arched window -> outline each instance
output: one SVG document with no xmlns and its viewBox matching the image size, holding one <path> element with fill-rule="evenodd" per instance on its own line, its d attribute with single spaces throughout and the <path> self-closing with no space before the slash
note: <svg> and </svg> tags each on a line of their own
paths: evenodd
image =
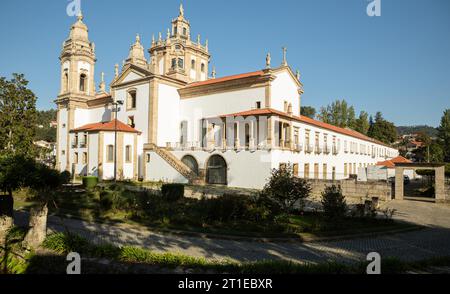
<svg viewBox="0 0 450 294">
<path fill-rule="evenodd" d="M 66 69 L 64 70 L 63 79 L 63 92 L 67 92 L 69 87 L 68 86 L 68 70 Z"/>
<path fill-rule="evenodd" d="M 187 155 L 182 158 L 182 162 L 187 166 L 197 175 L 199 174 L 198 165 L 197 161 L 194 157 L 190 155 Z"/>
<path fill-rule="evenodd" d="M 183 28 L 183 35 L 186 36 L 187 34 L 187 29 L 185 28 Z"/>
<path fill-rule="evenodd" d="M 86 83 L 87 79 L 86 74 L 85 75 L 84 73 L 80 75 L 80 81 L 79 88 L 80 92 L 85 92 L 87 87 L 86 88 Z"/>
<path fill-rule="evenodd" d="M 175 69 L 176 68 L 176 64 L 177 62 L 176 58 L 173 58 L 171 64 L 172 69 Z"/>
<path fill-rule="evenodd" d="M 195 60 L 191 60 L 191 69 L 195 70 L 196 63 Z"/>
<path fill-rule="evenodd" d="M 184 60 L 182 58 L 178 58 L 178 67 L 181 69 L 185 68 L 184 67 Z"/>
<path fill-rule="evenodd" d="M 207 183 L 210 184 L 227 185 L 227 166 L 226 162 L 222 156 L 218 155 L 214 155 L 209 158 L 209 159 L 207 163 L 207 167 L 206 178 Z"/>
<path fill-rule="evenodd" d="M 201 65 L 201 72 L 205 72 L 205 65 L 203 62 Z"/>
</svg>

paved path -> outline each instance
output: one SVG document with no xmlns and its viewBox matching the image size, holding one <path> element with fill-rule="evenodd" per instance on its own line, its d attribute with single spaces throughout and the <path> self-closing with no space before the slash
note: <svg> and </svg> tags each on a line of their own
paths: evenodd
<svg viewBox="0 0 450 294">
<path fill-rule="evenodd" d="M 65 224 L 68 228 L 96 242 L 107 242 L 119 245 L 128 245 L 141 247 L 160 252 L 177 252 L 193 256 L 204 257 L 211 259 L 228 259 L 246 261 L 269 259 L 321 262 L 329 260 L 335 260 L 343 262 L 349 262 L 365 260 L 367 253 L 375 251 L 380 253 L 382 257 L 393 256 L 406 260 L 418 260 L 426 258 L 441 256 L 450 256 L 450 206 L 443 206 L 430 203 L 414 202 L 397 202 L 393 201 L 387 205 L 399 210 L 397 218 L 429 226 L 427 229 L 399 234 L 357 239 L 323 242 L 301 243 L 266 243 L 212 239 L 157 233 L 141 227 L 124 224 L 116 225 L 97 224 L 74 220 L 65 219 Z M 49 229 L 58 231 L 63 230 L 58 217 L 49 217 Z M 20 223 L 21 215 L 16 218 Z"/>
</svg>

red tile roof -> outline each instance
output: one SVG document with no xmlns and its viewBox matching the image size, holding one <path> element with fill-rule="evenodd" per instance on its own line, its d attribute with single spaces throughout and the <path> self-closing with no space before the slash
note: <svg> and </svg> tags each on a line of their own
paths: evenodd
<svg viewBox="0 0 450 294">
<path fill-rule="evenodd" d="M 262 76 L 265 73 L 262 71 L 256 71 L 254 72 L 247 73 L 241 74 L 228 76 L 219 78 L 211 79 L 199 82 L 195 82 L 187 85 L 185 88 L 191 88 L 199 86 L 214 84 L 228 81 L 242 79 L 252 77 Z"/>
<path fill-rule="evenodd" d="M 225 115 L 223 117 L 237 116 L 266 115 L 276 115 L 293 119 L 297 121 L 312 125 L 318 127 L 326 129 L 342 134 L 357 138 L 363 140 L 390 147 L 392 147 L 382 142 L 376 140 L 351 129 L 338 127 L 330 124 L 315 120 L 305 116 L 299 116 L 291 115 L 287 113 L 277 110 L 270 108 L 265 108 L 261 109 L 256 109 L 237 113 Z"/>
<path fill-rule="evenodd" d="M 378 166 L 384 166 L 390 168 L 394 168 L 396 163 L 409 163 L 413 162 L 401 156 L 399 156 L 392 159 L 377 163 Z"/>
<path fill-rule="evenodd" d="M 107 122 L 103 122 L 88 124 L 73 130 L 71 131 L 73 132 L 88 131 L 88 132 L 99 131 L 114 131 L 115 129 L 115 124 L 116 120 L 114 120 Z M 140 133 L 142 133 L 141 132 L 122 122 L 118 120 L 117 121 L 117 131 L 119 132 Z"/>
</svg>

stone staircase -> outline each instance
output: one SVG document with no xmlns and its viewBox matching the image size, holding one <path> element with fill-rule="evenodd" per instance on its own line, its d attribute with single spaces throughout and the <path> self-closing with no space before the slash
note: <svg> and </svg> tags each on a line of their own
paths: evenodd
<svg viewBox="0 0 450 294">
<path fill-rule="evenodd" d="M 156 144 L 149 144 L 150 149 L 154 151 L 162 158 L 171 166 L 182 175 L 189 180 L 189 183 L 194 184 L 199 182 L 199 176 L 195 173 L 186 165 L 168 150 L 167 149 L 162 147 L 158 147 Z"/>
</svg>

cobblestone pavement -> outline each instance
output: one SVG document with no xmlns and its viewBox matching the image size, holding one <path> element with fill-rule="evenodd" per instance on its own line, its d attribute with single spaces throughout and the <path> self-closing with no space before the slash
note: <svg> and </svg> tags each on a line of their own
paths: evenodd
<svg viewBox="0 0 450 294">
<path fill-rule="evenodd" d="M 422 230 L 383 236 L 324 242 L 298 243 L 287 242 L 283 243 L 268 243 L 212 239 L 176 235 L 154 232 L 142 227 L 124 224 L 116 225 L 90 223 L 71 219 L 64 219 L 65 226 L 71 230 L 80 234 L 95 242 L 107 242 L 119 245 L 128 245 L 141 247 L 160 252 L 176 252 L 199 257 L 205 257 L 211 259 L 227 259 L 245 261 L 268 259 L 320 262 L 331 260 L 343 262 L 351 262 L 365 260 L 366 255 L 370 252 L 376 251 L 383 257 L 393 256 L 409 261 L 441 256 L 450 256 L 450 206 L 443 206 L 430 203 L 412 202 L 405 201 L 401 202 L 394 201 L 387 205 L 398 210 L 396 218 L 429 226 Z M 63 230 L 60 219 L 52 216 L 49 220 L 49 231 L 59 231 Z M 23 221 L 24 215 L 17 215 L 17 221 Z"/>
</svg>

